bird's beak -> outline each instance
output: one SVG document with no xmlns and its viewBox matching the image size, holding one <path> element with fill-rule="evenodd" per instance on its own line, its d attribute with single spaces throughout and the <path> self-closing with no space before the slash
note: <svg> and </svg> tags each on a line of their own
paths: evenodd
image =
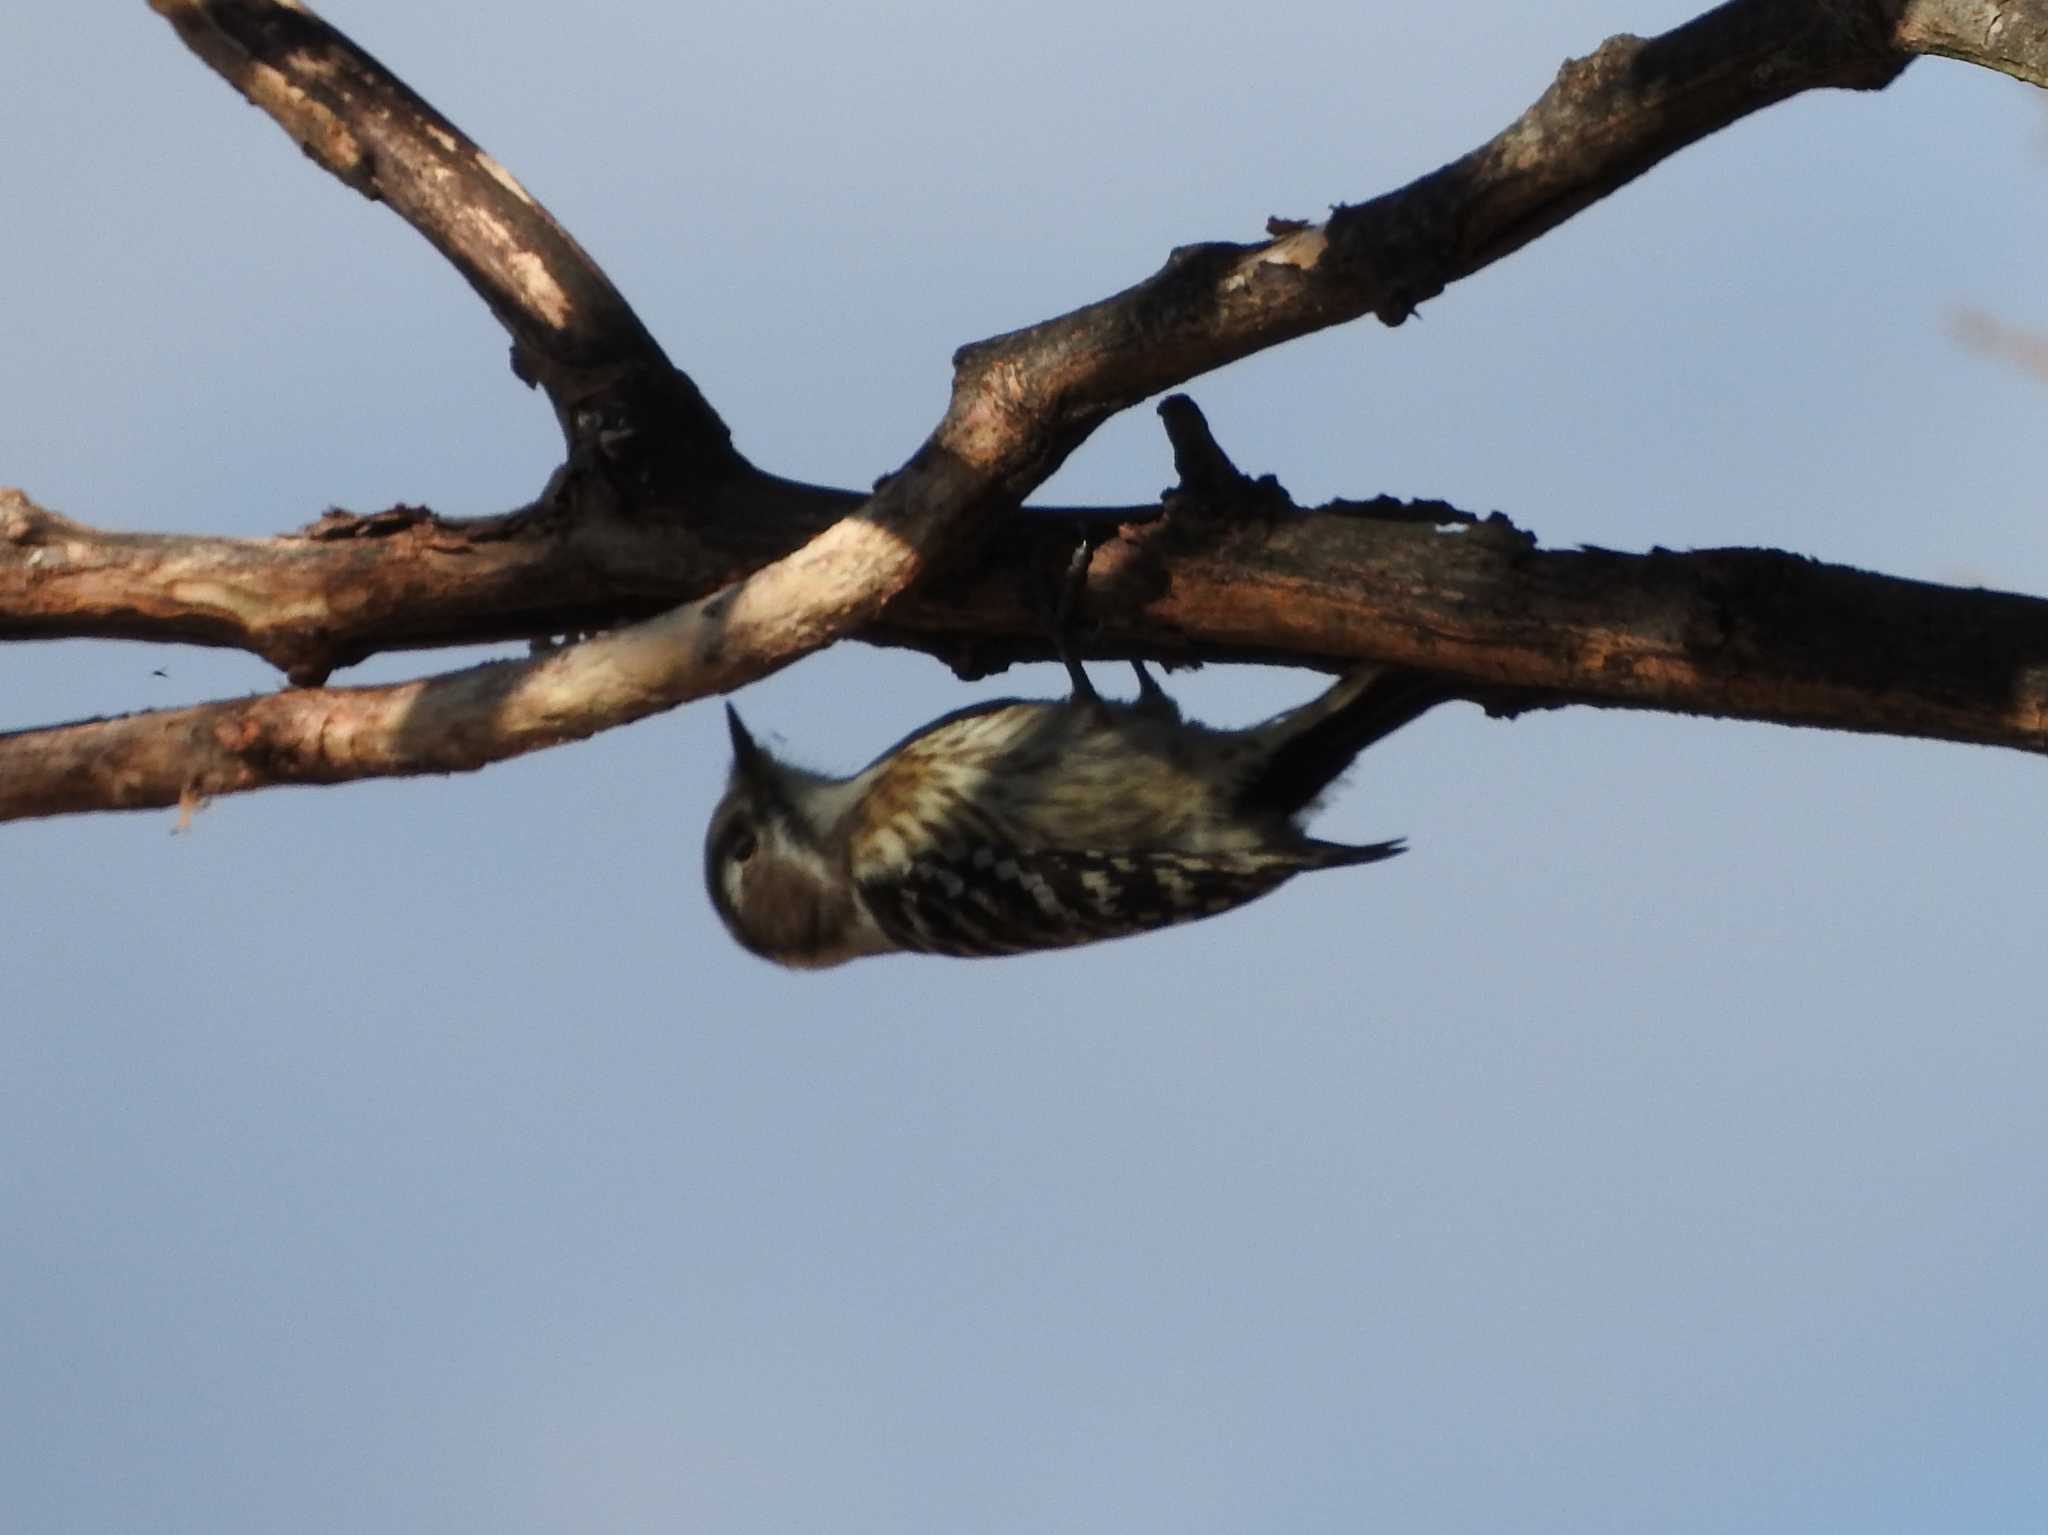
<svg viewBox="0 0 2048 1535">
<path fill-rule="evenodd" d="M 766 764 L 765 754 L 747 730 L 733 706 L 728 703 L 726 709 L 736 772 L 750 779 L 762 778 Z"/>
</svg>

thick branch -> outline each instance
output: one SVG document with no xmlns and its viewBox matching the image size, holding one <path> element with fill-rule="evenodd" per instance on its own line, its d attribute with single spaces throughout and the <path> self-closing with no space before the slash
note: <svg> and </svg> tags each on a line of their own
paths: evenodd
<svg viewBox="0 0 2048 1535">
<path fill-rule="evenodd" d="M 2048 8 L 2034 0 L 1907 0 L 1897 7 L 1899 14 L 1892 41 L 1903 53 L 1940 55 L 1992 69 L 2037 86 L 2048 86 Z"/>
<path fill-rule="evenodd" d="M 962 349 L 947 415 L 907 466 L 823 535 L 720 595 L 560 652 L 392 689 L 320 689 L 17 735 L 0 744 L 0 774 L 14 814 L 169 801 L 274 783 L 455 770 L 579 736 L 743 682 L 865 625 L 930 569 L 963 523 L 1015 505 L 1106 417 L 1141 398 L 1268 345 L 1372 311 L 1395 323 L 1450 281 L 1506 254 L 1707 132 L 1806 88 L 1885 84 L 1914 45 L 1964 53 L 1966 28 L 1935 26 L 1967 8 L 1930 4 L 1736 0 L 1653 42 L 1619 37 L 1565 72 L 1537 104 L 1486 146 L 1409 187 L 1259 246 L 1190 246 L 1137 288 L 1042 325 Z M 1835 658 L 1789 691 L 1746 684 L 1745 634 L 1787 634 L 1799 626 L 1768 603 L 1748 625 L 1731 622 L 1749 595 L 1658 575 L 1657 556 L 1597 585 L 1606 594 L 1646 581 L 1660 602 L 1582 615 L 1576 631 L 1467 628 L 1457 610 L 1433 614 L 1422 590 L 1406 589 L 1407 612 L 1373 613 L 1348 586 L 1326 607 L 1298 593 L 1283 631 L 1236 632 L 1233 642 L 1325 657 L 1365 654 L 1631 702 L 2039 746 L 2040 697 L 2032 669 L 2003 650 L 1998 703 L 1986 707 L 1981 654 L 1886 698 L 1849 655 Z M 152 0 L 195 46 L 346 178 L 366 165 L 354 136 L 367 114 L 347 93 L 325 98 L 283 69 L 318 46 L 287 30 L 300 8 L 248 0 Z M 1135 554 L 1099 553 L 1118 583 L 1171 578 L 1135 609 L 1190 633 L 1230 634 L 1229 611 L 1210 612 L 1189 575 L 1202 553 L 1165 542 Z M 447 211 L 373 184 L 439 244 L 493 167 L 460 141 L 452 168 L 466 188 Z M 633 513 L 686 509 L 708 480 L 752 477 L 735 457 L 712 474 L 637 476 Z M 1867 596 L 1853 572 L 1833 572 L 1851 585 L 1803 594 L 1846 623 Z M 1509 539 L 1516 598 L 1526 602 L 1533 561 L 1628 558 L 1538 555 Z M 645 436 L 647 417 L 595 420 L 597 439 Z M 497 275 L 463 268 L 503 317 L 508 291 Z M 408 95 L 407 113 L 434 144 L 450 129 Z M 2018 69 L 2039 45 L 2014 25 L 2004 40 L 2020 53 L 1994 66 Z M 354 53 L 322 58 L 315 76 L 376 66 Z M 307 672 L 350 649 L 315 637 Z M 1186 541 L 1188 523 L 1171 520 L 1142 538 Z M 312 101 L 301 126 L 264 97 L 296 101 Z M 515 294 L 507 321 L 523 339 L 532 317 Z M 1772 581 L 1809 567 L 1761 555 Z M 404 89 L 378 71 L 363 90 Z M 1917 589 L 1943 623 L 1960 616 Z M 1451 541 L 1463 551 L 1486 547 L 1469 533 Z M 2039 621 L 2030 606 L 2012 620 L 2022 630 Z M 1579 579 L 1557 574 L 1562 602 Z M 1211 530 L 1194 544 L 1231 548 Z M 2006 10 L 2032 17 L 2046 0 Z M 589 266 L 570 243 L 562 260 Z"/>
<path fill-rule="evenodd" d="M 1234 493 L 1208 487 L 1198 508 L 1172 500 L 1155 521 L 1125 525 L 1094 551 L 1086 596 L 1087 648 L 1098 654 L 1395 661 L 1434 672 L 1477 694 L 1509 689 L 1592 702 L 2048 750 L 2048 601 L 1890 579 L 1768 551 L 1722 550 L 1688 554 L 1542 550 L 1498 516 L 1483 523 L 1445 507 L 1344 504 L 1271 522 L 1273 487 L 1241 478 Z M 681 676 L 715 690 L 746 671 L 749 656 L 782 643 L 772 596 L 755 608 L 722 598 L 524 662 L 508 662 L 396 687 L 312 689 L 0 736 L 0 819 L 99 808 L 135 808 L 278 784 L 459 771 L 592 732 L 592 718 L 639 715 Z M 1006 520 L 982 561 L 919 588 L 865 637 L 933 650 L 970 669 L 1046 652 L 1042 615 L 1019 572 L 1057 569 L 1073 538 L 1069 525 L 1021 514 Z"/>
<path fill-rule="evenodd" d="M 831 526 L 854 500 L 750 475 L 734 484 L 761 491 L 749 518 L 738 503 L 708 520 L 720 534 L 711 544 L 668 522 L 560 515 L 542 507 L 489 519 L 444 520 L 421 508 L 399 507 L 362 517 L 332 511 L 300 533 L 264 540 L 105 532 L 45 510 L 15 491 L 0 489 L 0 639 L 121 638 L 238 648 L 266 658 L 297 684 L 318 685 L 335 669 L 384 651 L 556 636 L 644 619 L 709 593 L 788 553 Z M 726 498 L 714 495 L 706 508 L 726 508 Z"/>
</svg>

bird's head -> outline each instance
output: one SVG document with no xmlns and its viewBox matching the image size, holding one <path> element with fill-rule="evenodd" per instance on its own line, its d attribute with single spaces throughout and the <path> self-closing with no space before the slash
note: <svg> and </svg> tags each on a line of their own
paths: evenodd
<svg viewBox="0 0 2048 1535">
<path fill-rule="evenodd" d="M 857 905 L 839 822 L 842 783 L 783 764 L 753 738 L 730 705 L 727 712 L 734 757 L 729 784 L 710 821 L 705 844 L 706 883 L 711 902 L 735 939 L 751 952 L 777 963 L 798 968 L 826 967 L 875 950 L 874 932 Z"/>
</svg>

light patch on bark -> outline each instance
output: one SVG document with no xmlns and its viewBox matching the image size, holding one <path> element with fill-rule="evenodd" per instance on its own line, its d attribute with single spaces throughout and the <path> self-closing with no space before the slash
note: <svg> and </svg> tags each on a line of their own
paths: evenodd
<svg viewBox="0 0 2048 1535">
<path fill-rule="evenodd" d="M 479 149 L 476 153 L 476 163 L 497 182 L 526 205 L 533 206 L 533 200 L 521 183 L 493 157 Z M 452 141 L 449 147 L 453 148 Z"/>
<path fill-rule="evenodd" d="M 528 251 L 517 251 L 509 258 L 508 267 L 518 282 L 531 308 L 541 314 L 549 324 L 559 329 L 567 327 L 573 311 L 570 299 L 556 282 L 545 260 Z"/>
</svg>

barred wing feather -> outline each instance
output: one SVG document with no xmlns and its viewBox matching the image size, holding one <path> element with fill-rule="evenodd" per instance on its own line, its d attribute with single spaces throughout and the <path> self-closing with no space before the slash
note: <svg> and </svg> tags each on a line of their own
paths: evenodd
<svg viewBox="0 0 2048 1535">
<path fill-rule="evenodd" d="M 967 957 L 1009 954 L 1125 936 L 1224 912 L 1262 896 L 1301 871 L 1377 862 L 1404 850 L 1400 841 L 1354 846 L 1308 840 L 1291 849 L 1202 854 L 1169 851 L 1030 850 L 984 845 L 951 859 L 928 858 L 891 878 L 861 880 L 858 890 L 873 918 L 889 938 L 906 950 Z"/>
</svg>

